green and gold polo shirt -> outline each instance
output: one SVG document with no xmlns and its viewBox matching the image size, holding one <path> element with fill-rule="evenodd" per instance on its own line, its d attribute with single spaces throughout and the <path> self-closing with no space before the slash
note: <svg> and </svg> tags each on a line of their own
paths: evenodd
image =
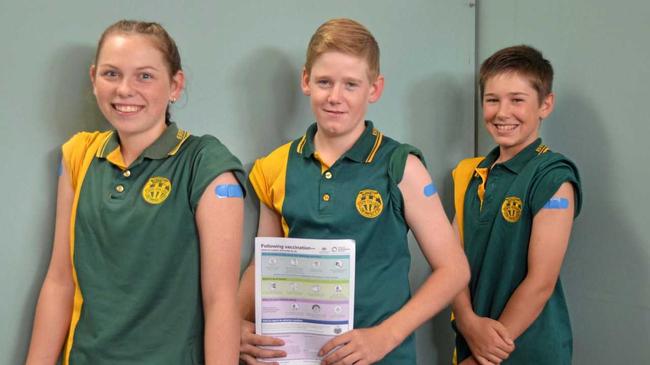
<svg viewBox="0 0 650 365">
<path fill-rule="evenodd" d="M 76 288 L 69 334 L 64 353 L 64 364 L 120 365 L 165 364 L 203 364 L 203 317 L 200 278 L 199 239 L 195 219 L 197 205 L 206 187 L 220 174 L 231 171 L 243 182 L 243 170 L 240 162 L 213 136 L 196 137 L 178 128 L 172 123 L 156 141 L 150 146 L 128 167 L 124 164 L 120 150 L 118 133 L 78 133 L 63 146 L 63 160 L 72 179 L 75 192 L 71 222 L 71 255 Z"/>
<path fill-rule="evenodd" d="M 285 236 L 299 238 L 330 239 L 352 239 L 356 241 L 355 328 L 375 326 L 400 309 L 410 298 L 408 276 L 410 265 L 410 257 L 407 240 L 408 227 L 405 220 L 403 199 L 398 185 L 402 178 L 408 154 L 413 154 L 422 159 L 421 153 L 412 146 L 401 144 L 385 136 L 367 120 L 364 132 L 352 147 L 331 166 L 327 166 L 320 158 L 314 146 L 314 136 L 317 130 L 316 124 L 311 125 L 305 135 L 280 147 L 267 156 L 256 161 L 249 176 L 251 183 L 261 202 L 280 215 Z M 380 364 L 415 364 L 415 339 L 411 336 L 397 348 L 386 356 Z"/>
<path fill-rule="evenodd" d="M 582 200 L 579 175 L 576 166 L 563 155 L 551 151 L 538 139 L 508 161 L 492 166 L 499 156 L 499 147 L 494 148 L 478 165 L 475 169 L 464 196 L 462 231 L 464 247 L 471 269 L 470 294 L 474 312 L 480 316 L 498 319 L 516 288 L 521 284 L 527 273 L 528 248 L 534 216 L 549 200 L 564 182 L 571 182 L 575 190 L 575 217 L 579 214 Z M 571 364 L 572 336 L 567 307 L 559 278 L 555 290 L 536 320 L 516 341 L 516 349 L 503 364 Z M 462 335 L 458 331 L 456 342 L 458 363 L 472 354 Z M 455 176 L 455 189 L 463 189 L 458 184 L 459 179 Z"/>
</svg>

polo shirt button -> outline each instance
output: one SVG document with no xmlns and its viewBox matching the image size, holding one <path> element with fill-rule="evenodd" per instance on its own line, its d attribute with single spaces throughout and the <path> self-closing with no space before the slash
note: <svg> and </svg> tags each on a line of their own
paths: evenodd
<svg viewBox="0 0 650 365">
<path fill-rule="evenodd" d="M 123 172 L 123 176 L 128 178 L 129 176 L 130 178 L 131 174 L 130 170 L 126 170 Z"/>
<path fill-rule="evenodd" d="M 324 175 L 327 180 L 328 178 L 328 180 L 332 178 L 333 175 L 332 174 L 330 171 L 325 172 L 325 175 Z"/>
<path fill-rule="evenodd" d="M 323 201 L 328 202 L 330 199 L 331 198 L 329 194 L 324 194 L 322 197 Z"/>
<path fill-rule="evenodd" d="M 115 189 L 118 193 L 122 193 L 124 190 L 124 186 L 122 185 L 117 185 L 115 188 Z"/>
</svg>

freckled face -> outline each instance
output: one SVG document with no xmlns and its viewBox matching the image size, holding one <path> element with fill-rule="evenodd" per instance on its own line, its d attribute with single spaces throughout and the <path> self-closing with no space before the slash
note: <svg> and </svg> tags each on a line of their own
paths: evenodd
<svg viewBox="0 0 650 365">
<path fill-rule="evenodd" d="M 547 117 L 553 109 L 554 95 L 550 93 L 540 104 L 537 91 L 532 87 L 529 79 L 514 72 L 509 72 L 496 75 L 488 80 L 485 85 L 484 94 L 482 102 L 483 115 L 486 128 L 488 132 L 500 147 L 502 156 L 511 158 L 538 138 L 541 120 Z"/>
<path fill-rule="evenodd" d="M 311 107 L 317 122 L 319 132 L 330 137 L 335 137 L 351 135 L 358 137 L 363 131 L 365 127 L 364 122 L 368 104 L 376 102 L 380 98 L 383 87 L 383 76 L 379 76 L 372 83 L 369 79 L 369 69 L 366 59 L 334 51 L 321 54 L 313 64 L 309 75 L 304 70 L 301 84 L 303 92 L 310 97 Z"/>
<path fill-rule="evenodd" d="M 157 137 L 165 127 L 165 112 L 170 99 L 179 97 L 184 83 L 184 77 L 181 71 L 172 77 L 161 52 L 150 37 L 141 35 L 132 35 L 114 34 L 107 37 L 102 45 L 96 65 L 91 66 L 90 74 L 98 106 L 111 125 L 122 135 L 149 133 Z"/>
</svg>

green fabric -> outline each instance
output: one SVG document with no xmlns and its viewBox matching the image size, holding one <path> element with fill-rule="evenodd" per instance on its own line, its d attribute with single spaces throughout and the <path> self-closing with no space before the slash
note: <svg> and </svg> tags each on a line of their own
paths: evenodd
<svg viewBox="0 0 650 365">
<path fill-rule="evenodd" d="M 122 170 L 101 156 L 94 159 L 85 177 L 79 201 L 75 231 L 74 262 L 82 295 L 84 300 L 70 356 L 71 365 L 88 364 L 98 365 L 107 364 L 129 365 L 154 364 L 192 364 L 203 363 L 203 317 L 200 280 L 199 238 L 195 222 L 195 209 L 202 194 L 211 181 L 223 172 L 230 171 L 243 183 L 243 170 L 240 163 L 216 138 L 209 136 L 189 136 L 175 155 L 168 155 L 179 143 L 176 126 L 172 124 L 128 169 L 130 176 L 126 177 Z M 150 204 L 143 199 L 142 191 L 150 177 L 166 177 L 171 183 L 171 192 L 165 200 L 158 204 Z M 103 155 L 107 155 L 118 146 L 117 133 L 113 133 L 114 139 L 109 141 Z M 125 188 L 121 193 L 114 188 L 119 185 Z"/>
<path fill-rule="evenodd" d="M 354 328 L 363 328 L 376 325 L 400 309 L 410 298 L 408 275 L 410 266 L 410 256 L 407 240 L 408 227 L 405 221 L 403 199 L 398 187 L 409 152 L 421 157 L 420 152 L 412 146 L 402 145 L 387 137 L 383 137 L 382 142 L 371 163 L 365 163 L 377 139 L 377 135 L 373 133 L 373 124 L 367 120 L 365 130 L 354 146 L 326 171 L 322 172 L 320 162 L 314 158 L 313 137 L 316 131 L 316 124 L 312 125 L 307 132 L 307 139 L 301 154 L 297 150 L 300 139 L 295 140 L 291 146 L 286 176 L 286 195 L 281 212 L 289 228 L 289 237 L 327 239 L 354 239 L 356 243 L 356 275 Z M 381 196 L 384 206 L 378 217 L 366 218 L 359 213 L 355 203 L 359 192 L 365 189 L 376 190 Z M 386 356 L 379 364 L 415 364 L 415 347 L 414 336 L 409 336 L 400 346 Z M 322 199 L 324 194 L 330 194 L 329 202 Z M 331 180 L 325 177 L 327 171 L 332 172 Z"/>
<path fill-rule="evenodd" d="M 575 188 L 576 207 L 575 216 L 579 214 L 581 206 L 581 191 L 578 171 L 573 163 L 560 154 L 552 152 L 539 153 L 535 150 L 542 142 L 538 139 L 510 160 L 492 167 L 488 176 L 482 208 L 476 191 L 482 180 L 477 174 L 471 180 L 465 196 L 464 215 L 464 247 L 471 269 L 472 276 L 469 286 L 473 309 L 480 316 L 498 319 L 514 291 L 526 276 L 528 251 L 533 217 L 542 206 L 548 201 L 564 182 L 571 182 Z M 516 341 L 516 349 L 503 364 L 571 364 L 572 336 L 567 307 L 559 279 L 554 292 L 537 319 Z M 523 203 L 519 219 L 514 222 L 506 221 L 502 212 L 502 204 L 507 197 L 517 197 Z M 471 354 L 463 337 L 458 333 L 457 339 L 458 361 L 460 362 Z M 499 156 L 498 146 L 479 164 L 478 168 L 489 168 Z"/>
</svg>

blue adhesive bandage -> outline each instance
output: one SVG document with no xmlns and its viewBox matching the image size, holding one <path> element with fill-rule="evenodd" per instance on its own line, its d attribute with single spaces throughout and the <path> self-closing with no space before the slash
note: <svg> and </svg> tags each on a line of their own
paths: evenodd
<svg viewBox="0 0 650 365">
<path fill-rule="evenodd" d="M 543 207 L 543 208 L 548 209 L 568 209 L 569 205 L 569 203 L 568 199 L 564 198 L 560 198 L 552 197 Z"/>
<path fill-rule="evenodd" d="M 243 190 L 241 186 L 237 184 L 225 184 L 216 186 L 215 191 L 216 196 L 220 199 L 225 198 L 242 198 L 244 194 L 243 195 Z"/>
<path fill-rule="evenodd" d="M 437 193 L 437 191 L 433 183 L 426 185 L 423 190 L 424 195 L 427 197 L 429 197 Z"/>
</svg>

